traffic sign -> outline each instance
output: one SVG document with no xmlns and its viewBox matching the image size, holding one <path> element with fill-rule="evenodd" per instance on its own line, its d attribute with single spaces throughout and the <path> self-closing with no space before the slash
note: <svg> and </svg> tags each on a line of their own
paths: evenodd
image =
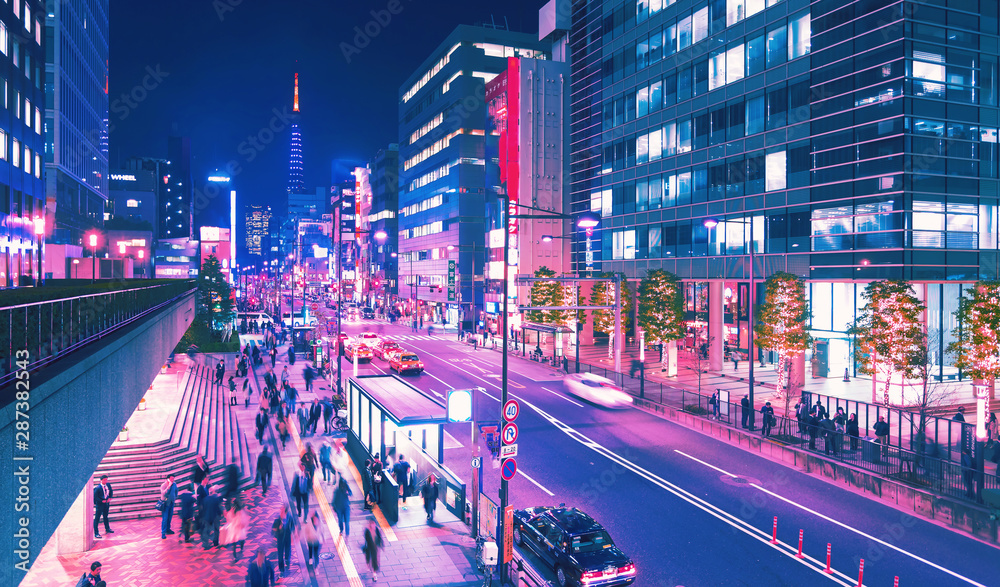
<svg viewBox="0 0 1000 587">
<path fill-rule="evenodd" d="M 501 446 L 500 454 L 501 458 L 511 458 L 517 456 L 517 444 L 510 444 Z"/>
<path fill-rule="evenodd" d="M 477 469 L 481 467 L 482 461 L 481 457 L 473 457 L 471 463 L 471 465 L 473 469 Z"/>
<path fill-rule="evenodd" d="M 504 480 L 510 480 L 516 475 L 517 467 L 516 460 L 513 458 L 509 458 L 502 461 L 501 466 L 501 475 Z"/>
<path fill-rule="evenodd" d="M 319 304 L 315 302 L 313 302 L 310 307 L 313 312 L 318 311 L 319 307 Z"/>
<path fill-rule="evenodd" d="M 508 422 L 512 422 L 517 419 L 519 412 L 519 404 L 516 399 L 510 399 L 504 404 L 503 413 L 504 419 Z"/>
<path fill-rule="evenodd" d="M 514 444 L 517 438 L 518 434 L 518 429 L 516 424 L 512 423 L 509 423 L 504 426 L 502 433 L 503 444 L 506 445 Z"/>
<path fill-rule="evenodd" d="M 513 558 L 513 517 L 514 507 L 510 505 L 507 505 L 504 511 L 504 532 L 503 536 L 504 546 L 503 560 L 505 564 L 510 563 Z"/>
</svg>

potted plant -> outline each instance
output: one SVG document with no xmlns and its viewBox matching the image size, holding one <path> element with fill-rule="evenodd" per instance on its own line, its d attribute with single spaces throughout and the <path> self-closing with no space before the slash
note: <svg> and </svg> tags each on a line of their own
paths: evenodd
<svg viewBox="0 0 1000 587">
<path fill-rule="evenodd" d="M 128 426 L 124 426 L 119 433 L 118 438 L 119 441 L 127 441 L 128 439 Z"/>
<path fill-rule="evenodd" d="M 140 401 L 138 406 L 138 410 L 142 411 L 146 409 L 146 400 L 144 396 Z"/>
</svg>

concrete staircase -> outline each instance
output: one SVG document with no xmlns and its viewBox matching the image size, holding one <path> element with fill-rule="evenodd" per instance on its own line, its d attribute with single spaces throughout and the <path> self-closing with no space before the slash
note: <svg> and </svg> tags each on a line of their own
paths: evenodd
<svg viewBox="0 0 1000 587">
<path fill-rule="evenodd" d="M 201 454 L 209 465 L 209 478 L 213 486 L 220 486 L 223 482 L 225 466 L 235 460 L 241 471 L 240 487 L 245 488 L 253 484 L 251 456 L 245 434 L 240 431 L 235 413 L 229 403 L 225 386 L 217 386 L 212 383 L 212 368 L 192 364 L 170 439 L 140 445 L 112 446 L 95 471 L 92 483 L 99 485 L 100 475 L 107 474 L 114 490 L 109 516 L 110 520 L 135 519 L 162 515 L 155 508 L 160 486 L 169 473 L 173 473 L 179 489 L 190 485 L 192 468 L 196 461 L 196 455 Z"/>
</svg>

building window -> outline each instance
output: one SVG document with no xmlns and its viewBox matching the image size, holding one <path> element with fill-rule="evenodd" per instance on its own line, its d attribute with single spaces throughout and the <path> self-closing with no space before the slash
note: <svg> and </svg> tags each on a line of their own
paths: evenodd
<svg viewBox="0 0 1000 587">
<path fill-rule="evenodd" d="M 32 18 L 31 11 L 29 5 L 25 2 L 24 11 L 24 25 L 26 30 L 30 33 L 32 24 Z"/>
<path fill-rule="evenodd" d="M 32 172 L 32 153 L 30 148 L 24 146 L 24 171 L 30 175 Z"/>
<path fill-rule="evenodd" d="M 126 200 L 126 206 L 129 208 L 138 208 L 139 204 L 139 202 L 135 199 L 130 199 Z"/>
<path fill-rule="evenodd" d="M 777 152 L 767 153 L 765 160 L 765 174 L 766 172 L 765 187 L 766 191 L 772 191 L 786 189 L 786 152 L 782 150 Z"/>
<path fill-rule="evenodd" d="M 767 55 L 767 67 L 772 67 L 784 63 L 786 60 L 788 52 L 786 27 L 782 26 L 772 30 L 767 33 L 766 49 Z"/>
<path fill-rule="evenodd" d="M 20 143 L 16 138 L 12 140 L 12 147 L 11 151 L 12 155 L 12 163 L 14 167 L 20 167 Z"/>
<path fill-rule="evenodd" d="M 0 50 L 4 55 L 8 55 L 8 32 L 5 24 L 0 23 Z"/>
<path fill-rule="evenodd" d="M 8 156 L 7 155 L 8 151 L 7 146 L 7 134 L 4 130 L 0 130 L 0 160 L 7 160 Z"/>
<path fill-rule="evenodd" d="M 41 157 L 36 152 L 35 156 L 34 169 L 34 173 L 35 177 L 40 179 L 41 175 Z"/>
<path fill-rule="evenodd" d="M 810 52 L 811 32 L 811 22 L 809 13 L 804 13 L 790 19 L 788 31 L 789 35 L 788 42 L 788 56 L 789 60 L 804 56 Z"/>
</svg>

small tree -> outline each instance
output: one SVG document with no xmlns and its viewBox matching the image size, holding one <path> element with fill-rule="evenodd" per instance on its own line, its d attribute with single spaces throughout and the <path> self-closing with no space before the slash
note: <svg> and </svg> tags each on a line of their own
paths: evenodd
<svg viewBox="0 0 1000 587">
<path fill-rule="evenodd" d="M 804 281 L 796 275 L 779 271 L 766 280 L 764 301 L 760 306 L 754 328 L 757 343 L 760 347 L 771 349 L 779 354 L 777 391 L 778 397 L 784 399 L 784 413 L 788 415 L 791 399 L 793 394 L 790 383 L 786 378 L 788 367 L 794 358 L 803 354 L 811 347 L 812 339 L 808 332 L 808 322 L 810 315 L 806 301 Z M 789 420 L 783 418 L 782 429 L 778 433 L 784 433 Z M 747 357 L 752 361 L 754 357 Z"/>
<path fill-rule="evenodd" d="M 638 321 L 649 340 L 657 341 L 661 345 L 660 360 L 663 361 L 663 344 L 683 339 L 686 334 L 683 294 L 679 278 L 672 273 L 660 269 L 648 270 L 646 275 L 641 281 L 638 288 L 639 292 Z"/>
<path fill-rule="evenodd" d="M 531 306 L 560 306 L 565 305 L 565 293 L 559 281 L 537 281 L 532 284 L 530 291 Z M 528 319 L 533 322 L 549 324 L 566 324 L 568 312 L 559 310 L 530 310 L 528 314 Z M 544 266 L 536 270 L 534 275 L 538 278 L 547 278 L 557 276 L 555 271 Z"/>
<path fill-rule="evenodd" d="M 214 331 L 229 327 L 233 314 L 233 304 L 231 288 L 222 272 L 219 261 L 215 255 L 210 255 L 204 262 L 198 277 L 198 298 L 197 313 Z"/>
<path fill-rule="evenodd" d="M 602 278 L 607 278 L 607 281 L 598 281 L 594 283 L 591 293 L 590 301 L 591 305 L 620 305 L 623 318 L 622 322 L 623 336 L 629 333 L 631 322 L 625 318 L 633 304 L 633 295 L 624 276 L 620 274 L 620 285 L 622 289 L 621 299 L 616 300 L 614 277 L 614 273 L 605 272 L 597 277 Z M 594 329 L 615 336 L 615 309 L 598 309 L 592 311 L 594 323 Z M 613 344 L 609 344 L 609 357 L 611 357 L 614 348 Z M 614 341 L 614 344 L 620 344 L 620 341 Z"/>
<path fill-rule="evenodd" d="M 920 317 L 925 308 L 915 295 L 909 282 L 900 280 L 885 280 L 869 283 L 862 294 L 865 305 L 858 319 L 847 331 L 855 338 L 855 358 L 862 373 L 877 377 L 881 373 L 885 373 L 884 405 L 888 406 L 890 402 L 889 393 L 892 377 L 897 374 L 901 374 L 904 380 L 918 377 L 921 364 L 926 364 L 926 339 Z"/>
<path fill-rule="evenodd" d="M 904 396 L 904 404 L 917 408 L 917 414 L 919 418 L 916 435 L 912 439 L 913 447 L 917 452 L 922 454 L 925 447 L 926 429 L 927 423 L 931 410 L 945 401 L 952 394 L 951 386 L 934 380 L 933 369 L 935 362 L 931 349 L 938 348 L 941 340 L 941 329 L 934 329 L 926 332 L 924 342 L 921 346 L 921 355 L 917 371 L 917 377 L 920 384 L 912 393 Z M 909 417 L 912 427 L 913 417 L 910 412 L 902 411 L 901 416 Z"/>
<path fill-rule="evenodd" d="M 947 349 L 955 354 L 957 366 L 967 375 L 974 379 L 984 380 L 989 386 L 992 399 L 995 379 L 1000 376 L 1000 339 L 997 334 L 1000 329 L 1000 281 L 980 281 L 967 290 L 967 294 L 960 299 L 958 311 L 954 312 L 959 324 L 954 333 L 956 339 Z"/>
</svg>

